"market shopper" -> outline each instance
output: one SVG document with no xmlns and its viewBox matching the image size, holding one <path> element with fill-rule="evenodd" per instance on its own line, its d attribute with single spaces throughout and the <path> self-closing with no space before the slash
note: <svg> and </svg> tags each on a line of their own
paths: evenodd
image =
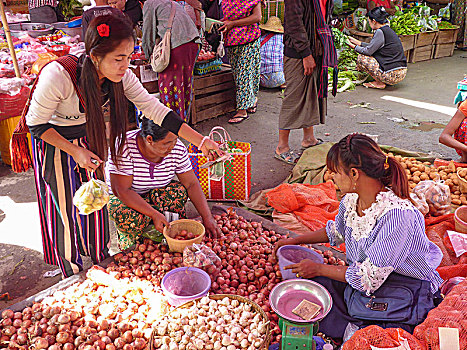
<svg viewBox="0 0 467 350">
<path fill-rule="evenodd" d="M 283 35 L 284 29 L 279 18 L 271 15 L 266 24 L 260 25 L 260 28 L 263 32 L 260 38 L 260 52 L 261 58 L 260 81 L 260 86 L 268 88 L 279 88 L 277 87 L 285 88 L 285 79 L 283 69 L 283 51 L 284 47 L 283 42 Z"/>
<path fill-rule="evenodd" d="M 391 16 L 395 14 L 396 10 L 396 6 L 402 8 L 403 4 L 403 0 L 367 0 L 367 10 L 370 11 L 376 7 L 384 7 L 384 8 Z"/>
<path fill-rule="evenodd" d="M 452 9 L 451 7 L 453 23 L 460 26 L 457 39 L 457 47 L 462 50 L 467 50 L 467 2 L 464 0 L 454 0 L 452 3 Z"/>
<path fill-rule="evenodd" d="M 334 67 L 333 94 L 335 94 L 337 85 L 337 54 L 331 35 L 330 24 L 333 6 L 333 0 L 294 0 L 285 2 L 284 41 L 284 71 L 286 82 L 286 86 L 279 116 L 279 141 L 275 151 L 274 157 L 289 164 L 295 164 L 301 153 L 306 149 L 322 143 L 314 134 L 314 126 L 324 124 L 327 111 L 328 67 Z M 290 149 L 289 142 L 290 131 L 296 129 L 303 129 L 303 138 L 301 144 L 301 149 L 298 153 Z"/>
<path fill-rule="evenodd" d="M 236 114 L 228 120 L 232 124 L 237 124 L 249 118 L 248 113 L 255 113 L 257 108 L 257 95 L 259 90 L 260 72 L 260 45 L 259 38 L 261 34 L 259 23 L 261 19 L 261 0 L 222 0 L 222 10 L 224 16 L 222 20 L 223 24 L 219 30 L 224 34 L 224 44 L 227 49 L 228 57 L 231 65 L 236 87 Z"/>
<path fill-rule="evenodd" d="M 394 85 L 401 82 L 405 77 L 407 73 L 407 62 L 401 41 L 397 34 L 390 28 L 388 20 L 389 15 L 383 7 L 377 7 L 368 12 L 369 22 L 370 27 L 374 30 L 374 34 L 370 43 L 365 43 L 349 36 L 349 46 L 359 53 L 357 60 L 357 70 L 368 73 L 375 80 L 372 82 L 362 84 L 368 88 L 384 89 L 388 85 Z"/>
<path fill-rule="evenodd" d="M 128 132 L 121 154 L 116 163 L 109 157 L 106 169 L 108 173 L 107 180 L 111 186 L 112 192 L 108 206 L 110 215 L 116 224 L 120 249 L 123 250 L 136 243 L 137 238 L 152 224 L 161 233 L 165 222 L 164 212 L 178 213 L 180 218 L 186 218 L 185 205 L 189 197 L 201 216 L 208 235 L 215 238 L 221 233 L 212 216 L 205 197 L 198 180 L 192 168 L 187 149 L 175 134 L 157 125 L 149 119 L 143 118 L 140 130 L 133 130 Z M 178 181 L 173 179 L 176 174 Z"/>
<path fill-rule="evenodd" d="M 410 201 L 408 179 L 403 168 L 394 158 L 386 156 L 372 139 L 365 135 L 353 134 L 345 137 L 331 148 L 327 156 L 327 166 L 334 174 L 334 180 L 344 196 L 341 201 L 335 221 L 329 221 L 325 228 L 294 238 L 281 240 L 276 244 L 276 248 L 286 244 L 330 243 L 333 247 L 345 243 L 348 266 L 335 266 L 316 263 L 308 259 L 286 267 L 302 278 L 312 278 L 321 284 L 331 293 L 333 304 L 331 311 L 320 323 L 320 331 L 333 338 L 342 338 L 349 323 L 361 328 L 371 324 L 395 328 L 399 327 L 411 332 L 416 325 L 422 321 L 439 300 L 439 287 L 443 281 L 436 270 L 442 259 L 442 251 L 426 237 L 424 216 Z M 387 313 L 375 303 L 383 307 L 386 302 Z M 374 306 L 371 298 L 376 294 Z"/>
<path fill-rule="evenodd" d="M 49 24 L 57 22 L 61 19 L 58 10 L 58 0 L 28 0 L 28 6 L 30 18 L 31 23 L 45 23 Z"/>
<path fill-rule="evenodd" d="M 96 17 L 108 15 L 123 16 L 123 12 L 118 9 L 112 7 L 108 4 L 107 0 L 95 0 L 96 6 L 90 8 L 83 13 L 82 18 L 82 40 L 84 41 L 86 33 L 88 27 L 90 22 Z"/>
<path fill-rule="evenodd" d="M 143 10 L 143 37 L 142 44 L 146 57 L 151 57 L 154 47 L 158 41 L 163 38 L 168 28 L 172 9 L 175 11 L 171 33 L 171 42 L 170 59 L 169 64 L 165 70 L 159 73 L 159 80 L 158 80 L 160 96 L 162 103 L 178 113 L 185 121 L 189 120 L 192 97 L 193 79 L 193 71 L 201 42 L 199 37 L 199 33 L 193 21 L 184 9 L 182 5 L 172 0 L 147 0 L 144 5 Z"/>
<path fill-rule="evenodd" d="M 133 23 L 134 26 L 139 22 L 143 20 L 142 9 L 139 0 L 108 0 L 108 5 L 123 12 Z"/>
<path fill-rule="evenodd" d="M 86 54 L 79 59 L 70 55 L 51 62 L 42 69 L 32 93 L 29 109 L 25 118 L 33 139 L 33 157 L 45 261 L 60 267 L 65 278 L 83 269 L 82 255 L 90 255 L 95 264 L 108 257 L 109 232 L 107 207 L 88 215 L 80 215 L 72 202 L 73 195 L 81 184 L 97 176 L 107 155 L 105 122 L 110 120 L 110 156 L 114 161 L 121 152 L 125 143 L 128 119 L 125 106 L 127 99 L 134 103 L 145 115 L 159 125 L 195 144 L 200 145 L 203 152 L 211 158 L 212 151 L 219 152 L 216 144 L 193 130 L 173 112 L 148 93 L 127 66 L 135 45 L 133 27 L 128 20 L 112 16 L 102 16 L 94 19 L 89 26 L 85 42 Z M 26 131 L 17 128 L 15 138 Z M 18 147 L 22 144 L 17 140 Z"/>
<path fill-rule="evenodd" d="M 465 100 L 460 104 L 458 109 L 441 134 L 439 138 L 439 142 L 447 146 L 455 149 L 457 153 L 461 156 L 460 162 L 467 163 L 467 100 Z"/>
</svg>

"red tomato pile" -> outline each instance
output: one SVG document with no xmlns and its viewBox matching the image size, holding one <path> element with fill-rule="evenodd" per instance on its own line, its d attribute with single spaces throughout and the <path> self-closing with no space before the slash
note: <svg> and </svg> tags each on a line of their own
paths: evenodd
<svg viewBox="0 0 467 350">
<path fill-rule="evenodd" d="M 200 62 L 210 60 L 215 58 L 216 56 L 217 55 L 213 52 L 207 52 L 203 49 L 202 48 L 198 56 L 197 61 L 198 62 Z"/>
</svg>

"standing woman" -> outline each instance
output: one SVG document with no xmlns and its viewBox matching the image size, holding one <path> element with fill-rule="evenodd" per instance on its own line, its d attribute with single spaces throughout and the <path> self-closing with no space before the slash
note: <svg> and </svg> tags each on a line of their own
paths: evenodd
<svg viewBox="0 0 467 350">
<path fill-rule="evenodd" d="M 200 41 L 199 32 L 195 24 L 181 4 L 171 0 L 147 0 L 144 5 L 143 10 L 143 47 L 146 57 L 151 57 L 154 47 L 159 40 L 162 40 L 169 26 L 169 21 L 173 8 L 174 15 L 171 33 L 171 45 L 169 65 L 159 75 L 159 90 L 162 103 L 176 112 L 182 117 L 184 121 L 188 121 L 192 97 L 193 74 L 194 66 L 198 54 Z"/>
<path fill-rule="evenodd" d="M 458 32 L 457 43 L 458 48 L 462 50 L 467 50 L 467 2 L 464 0 L 454 0 L 452 6 L 452 13 L 453 23 L 459 25 L 460 27 Z"/>
<path fill-rule="evenodd" d="M 407 73 L 407 62 L 401 41 L 397 34 L 389 27 L 389 23 L 387 17 L 390 15 L 385 11 L 384 7 L 376 7 L 369 11 L 368 14 L 370 27 L 374 30 L 374 34 L 370 43 L 363 43 L 355 38 L 349 37 L 349 46 L 359 53 L 357 60 L 357 69 L 363 72 L 367 72 L 376 81 L 363 84 L 365 87 L 370 88 L 384 89 L 387 85 L 394 85 L 402 81 L 405 77 Z"/>
<path fill-rule="evenodd" d="M 222 20 L 224 24 L 220 29 L 224 35 L 224 41 L 232 68 L 236 87 L 236 107 L 237 113 L 228 121 L 232 124 L 236 124 L 248 119 L 248 113 L 255 113 L 257 106 L 257 94 L 259 89 L 261 60 L 260 55 L 260 45 L 259 38 L 261 34 L 259 23 L 261 19 L 261 0 L 222 0 L 222 9 L 224 17 Z"/>
<path fill-rule="evenodd" d="M 45 262 L 60 266 L 64 278 L 83 270 L 82 255 L 90 255 L 94 264 L 109 256 L 108 248 L 109 242 L 108 212 L 106 207 L 89 215 L 79 215 L 72 202 L 73 195 L 82 184 L 94 177 L 106 157 L 107 149 L 105 122 L 110 121 L 110 157 L 115 161 L 125 142 L 128 119 L 126 104 L 127 99 L 134 103 L 145 115 L 156 123 L 189 141 L 200 146 L 202 151 L 207 154 L 218 149 L 216 145 L 189 127 L 173 112 L 148 93 L 128 67 L 135 43 L 132 25 L 128 20 L 108 15 L 95 18 L 89 26 L 85 40 L 86 54 L 79 59 L 70 55 L 48 64 L 41 71 L 32 94 L 26 121 L 33 138 L 33 152 L 36 188 L 38 197 Z"/>
</svg>

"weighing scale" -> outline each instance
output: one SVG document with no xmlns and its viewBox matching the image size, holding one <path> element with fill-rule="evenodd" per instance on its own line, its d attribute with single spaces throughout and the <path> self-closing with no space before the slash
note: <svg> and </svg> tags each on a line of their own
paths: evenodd
<svg viewBox="0 0 467 350">
<path fill-rule="evenodd" d="M 299 349 L 308 350 L 316 350 L 316 345 L 312 336 L 317 334 L 319 327 L 319 321 L 325 317 L 329 312 L 332 306 L 332 299 L 330 294 L 323 286 L 316 282 L 304 279 L 290 279 L 282 282 L 275 286 L 270 294 L 270 303 L 271 307 L 279 317 L 279 326 L 282 332 L 282 338 L 280 346 L 280 350 L 295 350 Z M 300 302 L 305 299 L 321 306 L 319 313 L 312 320 L 304 320 L 291 312 Z"/>
</svg>

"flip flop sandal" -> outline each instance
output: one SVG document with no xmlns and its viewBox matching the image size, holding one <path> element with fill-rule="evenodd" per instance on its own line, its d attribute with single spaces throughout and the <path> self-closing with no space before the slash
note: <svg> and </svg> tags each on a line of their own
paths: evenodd
<svg viewBox="0 0 467 350">
<path fill-rule="evenodd" d="M 278 153 L 274 152 L 274 157 L 275 158 L 286 163 L 291 165 L 295 165 L 300 156 L 289 150 L 280 154 L 276 154 Z"/>
<path fill-rule="evenodd" d="M 373 82 L 367 82 L 369 83 L 365 83 L 362 85 L 366 88 L 368 88 L 381 89 L 379 90 L 385 89 L 386 85 L 385 87 L 378 87 L 373 84 Z"/>
<path fill-rule="evenodd" d="M 235 116 L 229 119 L 228 122 L 230 124 L 238 124 L 250 118 L 248 114 L 244 116 Z M 235 120 L 237 121 L 232 121 Z"/>
<path fill-rule="evenodd" d="M 299 152 L 300 156 L 305 150 L 319 145 L 324 143 L 324 141 L 322 139 L 318 138 L 318 142 L 316 144 L 308 146 L 309 147 L 301 147 Z"/>
<path fill-rule="evenodd" d="M 257 99 L 256 97 L 254 106 L 247 109 L 247 112 L 252 114 L 256 113 L 257 109 L 258 101 L 258 97 Z"/>
</svg>

